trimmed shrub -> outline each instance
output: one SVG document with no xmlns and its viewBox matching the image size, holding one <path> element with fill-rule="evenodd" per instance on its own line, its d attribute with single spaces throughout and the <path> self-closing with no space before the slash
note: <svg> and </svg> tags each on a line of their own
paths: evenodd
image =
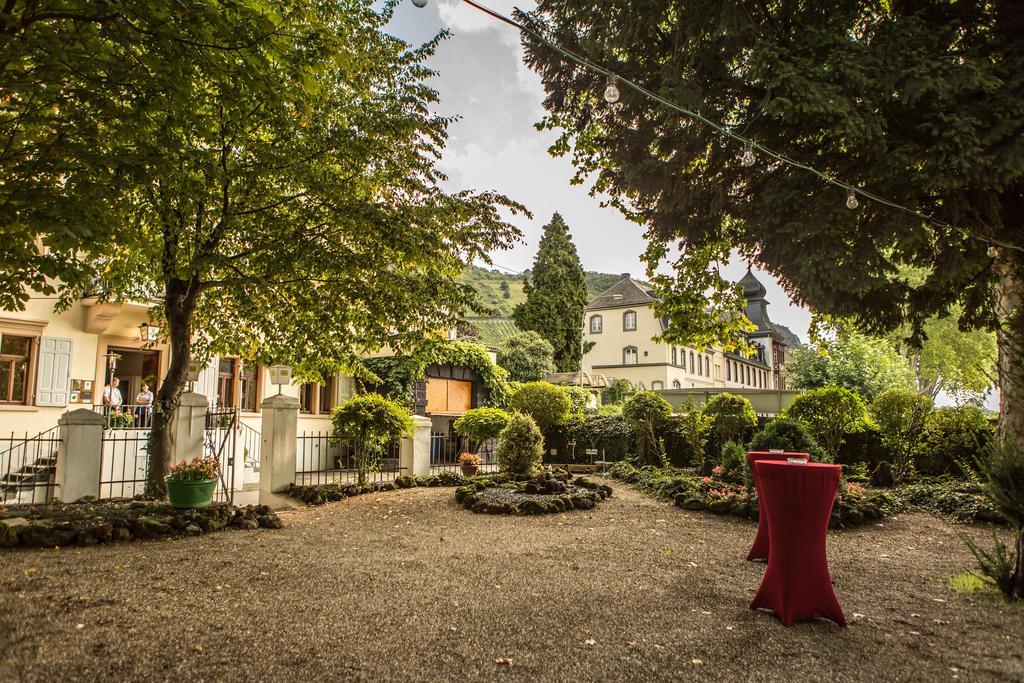
<svg viewBox="0 0 1024 683">
<path fill-rule="evenodd" d="M 670 464 L 677 467 L 693 466 L 703 471 L 705 451 L 712 426 L 712 418 L 691 405 L 682 409 L 678 414 L 672 415 L 662 421 L 661 429 L 658 435 L 664 442 L 667 458 Z"/>
<path fill-rule="evenodd" d="M 932 399 L 910 390 L 895 388 L 884 391 L 876 398 L 871 407 L 871 412 L 882 436 L 883 441 L 890 454 L 895 482 L 901 483 L 914 473 L 914 456 L 921 447 L 927 419 L 933 408 Z"/>
<path fill-rule="evenodd" d="M 403 404 L 374 393 L 370 393 L 356 396 L 338 406 L 332 411 L 331 418 L 334 437 L 352 439 L 354 460 L 359 483 L 364 485 L 370 472 L 375 471 L 381 454 L 386 444 L 413 429 L 411 413 Z"/>
<path fill-rule="evenodd" d="M 642 465 L 663 465 L 664 453 L 660 443 L 657 438 L 657 434 L 662 422 L 671 415 L 671 405 L 656 393 L 647 391 L 635 394 L 627 399 L 623 407 L 623 417 L 633 425 L 636 431 L 636 450 L 638 462 Z"/>
<path fill-rule="evenodd" d="M 474 448 L 479 448 L 480 443 L 497 437 L 508 424 L 510 417 L 506 411 L 496 408 L 482 407 L 469 410 L 456 420 L 453 425 L 454 430 L 460 435 L 465 436 L 475 443 Z"/>
<path fill-rule="evenodd" d="M 545 432 L 550 428 L 565 421 L 569 417 L 571 404 L 569 397 L 564 389 L 546 381 L 525 382 L 512 394 L 509 404 L 512 409 L 530 416 L 541 431 Z"/>
<path fill-rule="evenodd" d="M 529 474 L 541 464 L 543 452 L 543 436 L 535 421 L 528 415 L 521 413 L 515 412 L 510 415 L 509 423 L 502 431 L 500 435 L 500 441 L 497 451 L 497 458 L 501 470 L 513 474 Z"/>
<path fill-rule="evenodd" d="M 595 412 L 596 408 L 592 407 L 593 399 L 591 392 L 581 387 L 573 386 L 562 387 L 566 393 L 570 401 L 570 415 L 581 417 L 588 413 Z"/>
<path fill-rule="evenodd" d="M 621 378 L 616 378 L 611 380 L 608 388 L 604 389 L 602 393 L 602 403 L 606 405 L 614 405 L 621 404 L 625 399 L 626 395 L 632 391 L 632 385 L 628 380 Z"/>
<path fill-rule="evenodd" d="M 750 444 L 750 451 L 768 451 L 776 449 L 791 452 L 803 452 L 811 454 L 816 459 L 820 457 L 820 449 L 803 424 L 796 420 L 779 417 L 767 424 L 764 429 L 756 434 Z"/>
<path fill-rule="evenodd" d="M 793 403 L 784 412 L 782 416 L 800 421 L 808 430 L 815 441 L 823 448 L 827 459 L 834 462 L 844 434 L 860 421 L 867 417 L 867 409 L 862 399 L 847 389 L 832 386 L 811 390 L 797 396 Z"/>
<path fill-rule="evenodd" d="M 916 454 L 916 467 L 921 474 L 930 475 L 952 474 L 957 475 L 968 475 L 972 470 L 974 464 L 987 450 L 993 439 L 993 430 L 984 412 L 976 406 L 969 405 L 957 407 L 943 407 L 935 409 L 929 416 L 926 424 L 922 446 Z"/>
<path fill-rule="evenodd" d="M 634 453 L 636 441 L 636 428 L 620 414 L 599 414 L 588 416 L 585 420 L 583 432 L 577 441 L 583 440 L 588 446 L 599 450 L 599 458 L 610 461 L 621 460 Z"/>
<path fill-rule="evenodd" d="M 728 441 L 723 444 L 721 465 L 722 469 L 721 476 L 729 480 L 740 480 L 745 478 L 745 473 L 747 466 L 746 449 L 740 444 L 732 441 Z"/>
<path fill-rule="evenodd" d="M 844 465 L 854 466 L 863 463 L 869 471 L 874 472 L 881 462 L 888 462 L 889 455 L 883 443 L 881 434 L 875 424 L 869 420 L 861 420 L 853 425 L 848 431 L 843 434 L 835 462 Z"/>
<path fill-rule="evenodd" d="M 739 442 L 745 441 L 748 433 L 757 426 L 757 416 L 749 400 L 745 397 L 725 392 L 711 398 L 703 408 L 703 412 L 712 419 L 713 428 L 721 444 L 728 441 Z"/>
</svg>

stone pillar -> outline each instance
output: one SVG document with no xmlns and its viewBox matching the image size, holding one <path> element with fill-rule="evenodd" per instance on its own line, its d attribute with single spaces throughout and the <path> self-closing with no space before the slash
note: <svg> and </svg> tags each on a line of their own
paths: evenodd
<svg viewBox="0 0 1024 683">
<path fill-rule="evenodd" d="M 262 414 L 259 489 L 259 503 L 278 508 L 288 506 L 291 502 L 281 495 L 295 480 L 297 441 L 297 423 L 300 403 L 298 398 L 278 393 L 268 398 L 260 405 Z"/>
<path fill-rule="evenodd" d="M 54 499 L 64 502 L 73 502 L 86 496 L 99 497 L 102 459 L 102 435 L 105 422 L 103 415 L 88 409 L 83 408 L 63 413 L 58 422 L 60 439 L 56 466 Z"/>
<path fill-rule="evenodd" d="M 204 395 L 193 392 L 186 392 L 181 395 L 170 426 L 170 442 L 169 465 L 172 466 L 180 462 L 203 456 L 206 448 L 204 443 L 208 408 L 208 401 Z"/>
<path fill-rule="evenodd" d="M 414 429 L 412 435 L 404 436 L 401 441 L 400 462 L 401 474 L 409 476 L 430 476 L 431 420 L 425 416 L 413 416 Z"/>
</svg>

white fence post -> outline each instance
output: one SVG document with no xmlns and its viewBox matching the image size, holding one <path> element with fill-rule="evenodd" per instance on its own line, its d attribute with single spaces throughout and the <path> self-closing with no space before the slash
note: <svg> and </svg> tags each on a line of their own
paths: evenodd
<svg viewBox="0 0 1024 683">
<path fill-rule="evenodd" d="M 169 456 L 169 466 L 182 461 L 204 456 L 205 451 L 205 442 L 206 420 L 208 409 L 208 402 L 206 396 L 193 392 L 186 392 L 181 395 L 172 420 L 171 429 L 171 446 Z"/>
<path fill-rule="evenodd" d="M 104 416 L 91 410 L 83 408 L 63 413 L 58 422 L 60 440 L 56 465 L 54 499 L 64 502 L 73 502 L 86 496 L 99 497 L 102 456 L 102 437 L 105 420 Z"/>
<path fill-rule="evenodd" d="M 262 420 L 259 483 L 259 503 L 276 507 L 286 506 L 288 502 L 279 494 L 286 491 L 295 478 L 297 442 L 297 424 L 299 409 L 299 398 L 278 394 L 265 399 L 261 405 Z"/>
<path fill-rule="evenodd" d="M 401 439 L 400 450 L 400 466 L 403 475 L 416 476 L 429 476 L 431 468 L 430 458 L 431 438 L 431 420 L 423 416 L 413 416 L 414 429 L 412 434 Z"/>
</svg>

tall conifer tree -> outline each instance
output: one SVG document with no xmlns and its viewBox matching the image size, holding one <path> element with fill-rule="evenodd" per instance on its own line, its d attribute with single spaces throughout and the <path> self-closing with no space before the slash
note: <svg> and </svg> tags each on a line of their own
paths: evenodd
<svg viewBox="0 0 1024 683">
<path fill-rule="evenodd" d="M 531 273 L 524 285 L 526 301 L 517 305 L 513 312 L 513 317 L 519 329 L 536 331 L 553 345 L 556 370 L 564 372 L 579 371 L 581 360 L 582 322 L 587 299 L 585 274 L 567 226 L 560 214 L 556 213 L 545 227 Z"/>
</svg>

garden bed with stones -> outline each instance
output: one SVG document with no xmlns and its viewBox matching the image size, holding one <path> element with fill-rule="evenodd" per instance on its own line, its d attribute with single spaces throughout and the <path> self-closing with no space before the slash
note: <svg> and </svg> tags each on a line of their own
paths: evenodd
<svg viewBox="0 0 1024 683">
<path fill-rule="evenodd" d="M 131 500 L 43 505 L 0 509 L 0 547 L 39 547 L 84 546 L 159 538 L 193 536 L 229 528 L 243 529 L 272 528 L 277 529 L 283 526 L 279 517 L 266 505 L 238 507 L 225 503 L 216 503 L 206 508 L 188 509 L 173 508 L 168 503 Z"/>
<path fill-rule="evenodd" d="M 612 495 L 612 488 L 605 484 L 598 484 L 586 478 L 573 478 L 569 475 L 555 476 L 547 472 L 528 481 L 512 481 L 506 482 L 480 481 L 456 489 L 455 498 L 463 507 L 476 513 L 495 514 L 526 515 L 567 512 L 575 509 L 588 510 Z"/>
<path fill-rule="evenodd" d="M 470 484 L 477 478 L 469 478 L 453 472 L 446 472 L 438 475 L 423 477 L 401 476 L 391 481 L 370 482 L 363 485 L 355 483 L 331 483 L 304 485 L 291 484 L 287 491 L 287 495 L 309 505 L 319 505 L 370 493 L 420 487 L 455 487 Z"/>
</svg>

